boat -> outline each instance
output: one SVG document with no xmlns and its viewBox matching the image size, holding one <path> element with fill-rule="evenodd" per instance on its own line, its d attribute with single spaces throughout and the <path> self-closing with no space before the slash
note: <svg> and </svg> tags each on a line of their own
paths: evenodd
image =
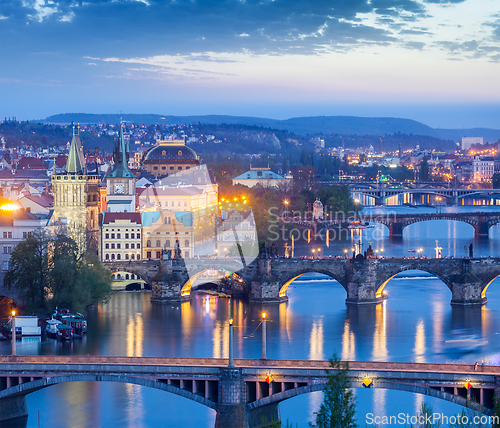
<svg viewBox="0 0 500 428">
<path fill-rule="evenodd" d="M 57 339 L 62 340 L 72 340 L 73 338 L 73 329 L 71 326 L 64 324 L 61 323 L 56 326 L 57 330 Z"/>
<path fill-rule="evenodd" d="M 80 336 L 87 333 L 87 323 L 82 314 L 75 314 L 69 313 L 62 316 L 61 319 L 62 322 L 72 327 L 75 335 L 76 334 Z"/>
<path fill-rule="evenodd" d="M 41 328 L 38 324 L 38 316 L 15 316 L 15 322 L 16 338 L 26 337 L 33 336 L 41 336 Z M 2 330 L 2 334 L 7 337 L 12 338 L 12 320 L 10 320 L 4 327 Z"/>
<path fill-rule="evenodd" d="M 57 336 L 58 328 L 57 330 L 57 325 L 62 324 L 61 320 L 51 319 L 47 321 L 45 328 L 45 332 L 47 336 L 56 338 Z"/>
<path fill-rule="evenodd" d="M 476 335 L 467 330 L 453 330 L 452 333 L 452 339 L 445 341 L 445 345 L 448 350 L 454 352 L 472 352 L 477 350 L 489 342 Z"/>
<path fill-rule="evenodd" d="M 351 221 L 348 226 L 347 228 L 350 229 L 360 230 L 365 229 L 365 226 L 360 222 L 362 221 Z"/>
</svg>

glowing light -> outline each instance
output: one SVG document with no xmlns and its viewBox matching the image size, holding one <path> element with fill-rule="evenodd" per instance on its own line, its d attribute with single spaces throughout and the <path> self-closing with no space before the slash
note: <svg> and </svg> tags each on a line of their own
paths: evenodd
<svg viewBox="0 0 500 428">
<path fill-rule="evenodd" d="M 267 315 L 265 312 L 262 312 L 262 319 L 265 319 Z"/>
<path fill-rule="evenodd" d="M 16 313 L 16 311 L 14 310 L 12 310 L 12 317 L 15 317 Z"/>
<path fill-rule="evenodd" d="M 19 207 L 17 205 L 13 204 L 5 204 L 1 206 L 0 205 L 0 209 L 6 211 L 13 211 L 19 209 Z"/>
<path fill-rule="evenodd" d="M 231 319 L 233 318 L 229 319 L 229 325 L 233 325 L 233 319 Z"/>
</svg>

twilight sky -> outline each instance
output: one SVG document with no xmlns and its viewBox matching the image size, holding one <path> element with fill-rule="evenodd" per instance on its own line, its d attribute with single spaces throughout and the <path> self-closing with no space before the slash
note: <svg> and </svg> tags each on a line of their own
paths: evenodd
<svg viewBox="0 0 500 428">
<path fill-rule="evenodd" d="M 201 114 L 223 114 L 268 117 L 282 119 L 297 116 L 328 115 L 389 116 L 415 119 L 434 127 L 453 128 L 481 126 L 500 129 L 500 2 L 496 0 L 169 0 L 11 0 L 0 2 L 0 117 L 15 116 L 19 119 L 33 119 L 64 112 L 109 113 L 153 113 L 178 115 Z"/>
</svg>

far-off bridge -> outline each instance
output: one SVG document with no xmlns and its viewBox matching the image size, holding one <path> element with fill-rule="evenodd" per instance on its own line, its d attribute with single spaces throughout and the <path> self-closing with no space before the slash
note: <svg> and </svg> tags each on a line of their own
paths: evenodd
<svg viewBox="0 0 500 428">
<path fill-rule="evenodd" d="M 240 259 L 222 259 L 179 259 L 148 261 L 109 262 L 105 265 L 114 272 L 125 271 L 138 275 L 152 286 L 152 302 L 163 302 L 180 301 L 189 299 L 197 279 L 210 270 L 229 271 L 241 279 L 243 288 L 250 301 L 259 302 L 279 302 L 287 299 L 287 290 L 289 285 L 302 275 L 310 273 L 319 273 L 327 275 L 339 282 L 346 291 L 346 304 L 375 304 L 386 298 L 384 290 L 390 279 L 402 272 L 409 270 L 419 270 L 429 273 L 438 278 L 448 287 L 452 294 L 451 303 L 458 305 L 474 305 L 486 303 L 486 293 L 489 286 L 500 273 L 500 258 L 478 259 L 398 259 L 394 258 L 378 259 L 361 258 L 349 259 L 325 259 L 265 258 L 256 259 L 246 266 Z"/>
<path fill-rule="evenodd" d="M 279 403 L 290 398 L 324 389 L 328 380 L 325 369 L 331 368 L 328 361 L 297 360 L 235 359 L 233 367 L 228 367 L 228 359 L 117 357 L 91 356 L 0 356 L 0 422 L 26 417 L 28 413 L 25 398 L 27 394 L 50 386 L 69 382 L 88 381 L 102 381 L 128 383 L 159 389 L 194 401 L 217 411 L 215 428 L 262 428 L 275 425 L 280 419 Z M 422 394 L 453 402 L 487 415 L 492 415 L 494 393 L 500 386 L 500 366 L 480 366 L 476 372 L 473 365 L 400 363 L 388 362 L 350 362 L 348 375 L 353 388 L 367 387 L 396 390 Z M 269 383 L 265 380 L 269 374 L 274 379 Z"/>
</svg>

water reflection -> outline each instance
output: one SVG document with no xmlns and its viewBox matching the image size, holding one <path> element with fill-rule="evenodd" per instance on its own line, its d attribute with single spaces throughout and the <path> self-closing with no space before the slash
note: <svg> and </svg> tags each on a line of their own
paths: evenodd
<svg viewBox="0 0 500 428">
<path fill-rule="evenodd" d="M 310 345 L 309 360 L 320 360 L 325 359 L 323 349 L 323 344 L 324 340 L 323 333 L 323 316 L 316 316 L 313 322 L 310 337 Z"/>
<path fill-rule="evenodd" d="M 416 327 L 415 342 L 414 350 L 415 358 L 415 362 L 420 363 L 425 362 L 425 350 L 426 352 L 425 343 L 425 328 L 423 319 L 420 319 Z"/>
<path fill-rule="evenodd" d="M 356 348 L 355 341 L 355 337 L 354 333 L 350 329 L 350 324 L 347 318 L 344 323 L 344 330 L 342 340 L 342 348 L 341 359 L 344 361 L 356 361 L 356 353 L 355 355 Z"/>
<path fill-rule="evenodd" d="M 386 323 L 386 315 L 387 311 L 386 306 L 386 300 L 380 304 L 376 305 L 375 310 L 375 328 L 373 342 L 373 355 L 372 353 L 373 360 L 383 361 L 387 361 L 387 357 L 388 353 L 387 348 Z"/>
</svg>

